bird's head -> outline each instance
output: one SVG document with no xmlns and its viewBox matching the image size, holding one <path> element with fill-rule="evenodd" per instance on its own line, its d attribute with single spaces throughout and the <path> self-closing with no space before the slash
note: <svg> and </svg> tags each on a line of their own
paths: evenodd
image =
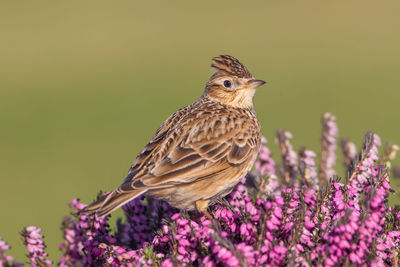
<svg viewBox="0 0 400 267">
<path fill-rule="evenodd" d="M 240 108 L 253 108 L 253 98 L 256 88 L 266 83 L 264 81 L 255 79 L 241 62 L 232 56 L 226 55 L 221 55 L 221 56 L 213 58 L 213 63 L 211 66 L 214 68 L 215 72 L 207 83 L 204 95 L 209 97 L 224 104 Z"/>
</svg>

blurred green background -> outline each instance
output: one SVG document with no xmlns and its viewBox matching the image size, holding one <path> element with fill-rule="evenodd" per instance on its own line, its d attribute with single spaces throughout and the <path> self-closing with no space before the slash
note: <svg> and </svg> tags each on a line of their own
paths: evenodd
<svg viewBox="0 0 400 267">
<path fill-rule="evenodd" d="M 269 82 L 256 93 L 255 103 L 264 135 L 270 140 L 269 145 L 278 160 L 277 146 L 273 142 L 276 129 L 281 128 L 292 131 L 295 149 L 304 146 L 319 152 L 320 118 L 322 113 L 329 111 L 337 116 L 341 136 L 347 136 L 359 146 L 367 129 L 379 133 L 383 141 L 400 142 L 399 106 L 400 94 L 400 1 L 225 1 L 83 1 L 2 1 L 0 5 L 0 189 L 0 206 L 2 213 L 0 224 L 0 235 L 14 247 L 11 253 L 20 261 L 24 261 L 25 250 L 18 234 L 23 226 L 32 225 L 42 227 L 50 258 L 59 261 L 58 245 L 61 240 L 60 221 L 69 211 L 67 203 L 74 197 L 79 197 L 86 203 L 94 199 L 99 189 L 109 190 L 119 185 L 136 155 L 149 140 L 162 121 L 177 109 L 194 101 L 202 94 L 204 86 L 211 74 L 210 66 L 212 57 L 226 52 L 242 60 L 255 77 Z"/>
</svg>

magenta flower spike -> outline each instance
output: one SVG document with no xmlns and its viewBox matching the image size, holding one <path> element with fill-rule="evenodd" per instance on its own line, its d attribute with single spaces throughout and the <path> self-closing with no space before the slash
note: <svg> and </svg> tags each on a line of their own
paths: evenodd
<svg viewBox="0 0 400 267">
<path fill-rule="evenodd" d="M 52 261 L 48 259 L 47 260 L 48 256 L 45 250 L 46 247 L 43 241 L 43 237 L 41 234 L 41 229 L 34 226 L 30 226 L 24 228 L 21 234 L 24 239 L 24 243 L 27 248 L 29 253 L 30 265 L 34 267 L 38 267 L 49 266 L 52 264 Z"/>
<path fill-rule="evenodd" d="M 284 174 L 284 181 L 288 184 L 292 184 L 294 181 L 297 175 L 298 169 L 298 161 L 297 154 L 293 149 L 292 145 L 289 140 L 293 137 L 291 133 L 287 131 L 284 131 L 278 128 L 277 133 L 277 141 L 279 144 L 281 152 L 282 162 Z"/>
<path fill-rule="evenodd" d="M 262 143 L 259 149 L 259 156 L 254 165 L 255 171 L 255 176 L 261 178 L 262 182 L 259 190 L 270 194 L 280 193 L 279 189 L 280 185 L 278 178 L 275 171 L 275 163 L 271 156 L 271 153 L 268 147 L 266 146 L 267 140 L 265 137 L 262 137 Z"/>
<path fill-rule="evenodd" d="M 320 179 L 325 185 L 329 180 L 335 173 L 334 167 L 336 160 L 336 152 L 335 154 L 336 146 L 336 139 L 338 135 L 338 128 L 336 122 L 336 117 L 332 115 L 332 114 L 328 112 L 323 115 L 321 120 L 322 124 L 322 136 L 321 140 L 322 146 L 321 158 L 320 169 L 319 174 L 320 172 Z"/>
<path fill-rule="evenodd" d="M 14 257 L 11 256 L 6 254 L 6 251 L 10 249 L 10 246 L 0 237 L 0 267 L 19 267 L 23 265 L 22 263 L 15 262 Z"/>
</svg>

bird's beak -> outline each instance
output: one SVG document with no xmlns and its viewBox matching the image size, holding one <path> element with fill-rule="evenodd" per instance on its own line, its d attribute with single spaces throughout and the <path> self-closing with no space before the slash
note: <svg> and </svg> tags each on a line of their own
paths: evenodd
<svg viewBox="0 0 400 267">
<path fill-rule="evenodd" d="M 255 79 L 248 81 L 248 87 L 252 89 L 255 89 L 262 85 L 266 83 L 266 82 L 262 80 L 258 80 Z"/>
</svg>

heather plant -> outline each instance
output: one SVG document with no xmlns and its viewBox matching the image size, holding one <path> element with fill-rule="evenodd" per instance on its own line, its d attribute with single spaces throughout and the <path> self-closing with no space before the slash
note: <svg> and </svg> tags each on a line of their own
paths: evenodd
<svg viewBox="0 0 400 267">
<path fill-rule="evenodd" d="M 18 267 L 23 265 L 20 263 L 15 262 L 14 258 L 6 253 L 6 251 L 10 249 L 10 246 L 0 237 L 0 267 Z"/>
<path fill-rule="evenodd" d="M 181 212 L 158 200 L 145 197 L 134 199 L 122 208 L 126 218 L 118 220 L 116 232 L 112 233 L 108 224 L 109 216 L 104 218 L 82 215 L 77 217 L 67 216 L 62 223 L 64 241 L 60 246 L 62 256 L 58 264 L 62 266 L 178 266 L 184 265 L 217 266 L 398 266 L 400 247 L 400 207 L 389 207 L 388 197 L 392 190 L 389 182 L 390 162 L 395 157 L 398 147 L 387 143 L 380 158 L 377 153 L 381 143 L 378 135 L 370 132 L 366 134 L 361 151 L 357 153 L 354 143 L 342 138 L 341 144 L 346 172 L 345 177 L 339 177 L 334 169 L 336 158 L 336 146 L 338 131 L 335 117 L 328 113 L 322 116 L 322 150 L 318 169 L 316 163 L 317 155 L 312 151 L 302 147 L 297 154 L 291 143 L 292 136 L 288 131 L 277 130 L 277 142 L 281 150 L 281 162 L 277 163 L 273 160 L 264 138 L 254 170 L 241 180 L 230 195 L 210 208 L 213 220 L 195 212 Z M 32 226 L 24 229 L 22 235 L 29 252 L 30 264 L 34 266 L 50 266 L 39 229 Z M 9 247 L 0 238 L 0 266 L 21 266 L 4 253 Z M 74 198 L 69 205 L 74 214 L 86 206 Z"/>
</svg>

